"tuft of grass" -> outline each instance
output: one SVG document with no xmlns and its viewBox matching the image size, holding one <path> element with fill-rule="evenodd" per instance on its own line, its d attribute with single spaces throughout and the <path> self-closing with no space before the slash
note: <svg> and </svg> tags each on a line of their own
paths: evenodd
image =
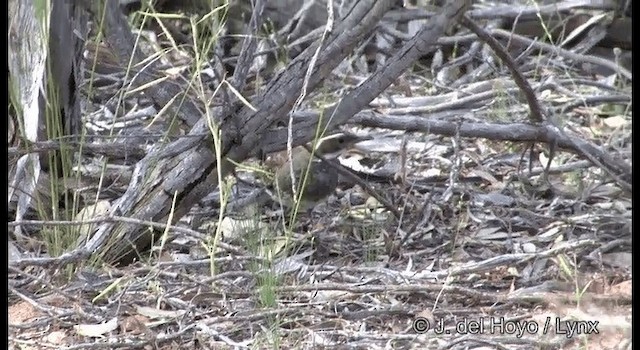
<svg viewBox="0 0 640 350">
<path fill-rule="evenodd" d="M 73 221 L 79 209 L 81 201 L 78 195 L 67 190 L 66 183 L 76 181 L 79 175 L 74 173 L 72 169 L 74 164 L 74 153 L 65 143 L 66 129 L 62 122 L 65 118 L 63 116 L 57 87 L 52 76 L 52 59 L 48 58 L 46 67 L 45 96 L 45 104 L 40 104 L 45 108 L 40 113 L 40 123 L 44 123 L 46 132 L 46 139 L 58 141 L 61 147 L 59 151 L 42 154 L 40 159 L 45 161 L 49 165 L 48 178 L 48 186 L 44 188 L 48 193 L 36 193 L 34 203 L 38 217 L 44 220 L 50 220 Z M 39 233 L 49 256 L 57 256 L 75 247 L 79 237 L 80 227 L 76 225 L 62 226 L 57 224 L 56 226 L 44 227 Z M 49 35 L 48 21 L 41 12 L 51 8 L 51 2 L 45 1 L 35 1 L 37 16 L 40 20 L 44 35 L 47 39 Z M 46 175 L 40 173 L 40 178 Z M 20 111 L 19 107 L 14 110 Z"/>
</svg>

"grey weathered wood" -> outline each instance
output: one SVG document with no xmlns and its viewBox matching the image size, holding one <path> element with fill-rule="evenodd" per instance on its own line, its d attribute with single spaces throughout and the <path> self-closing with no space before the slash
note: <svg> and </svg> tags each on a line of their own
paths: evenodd
<svg viewBox="0 0 640 350">
<path fill-rule="evenodd" d="M 136 39 L 131 30 L 126 18 L 120 10 L 119 0 L 83 0 L 78 2 L 84 9 L 90 13 L 96 22 L 103 23 L 103 29 L 107 41 L 117 57 L 119 62 L 131 63 L 127 67 L 127 77 L 132 80 L 130 84 L 134 86 L 141 86 L 150 83 L 158 78 L 154 73 L 159 65 L 157 61 L 145 62 L 145 68 L 141 72 L 137 67 L 146 57 L 139 47 L 135 45 Z M 176 116 L 176 121 L 191 128 L 199 119 L 203 113 L 203 109 L 192 100 L 186 90 L 181 85 L 171 82 L 158 84 L 152 84 L 147 87 L 147 94 L 159 108 L 167 107 L 166 114 L 172 117 Z M 174 100 L 179 102 L 172 104 Z"/>
<path fill-rule="evenodd" d="M 22 110 L 22 119 L 20 133 L 30 141 L 37 141 L 37 126 L 39 122 L 39 108 L 38 99 L 44 79 L 45 62 L 47 53 L 43 29 L 36 18 L 36 10 L 32 1 L 26 0 L 10 0 L 9 5 L 8 20 L 9 26 L 8 65 L 11 83 L 17 94 L 15 101 Z"/>
<path fill-rule="evenodd" d="M 83 36 L 86 31 L 86 22 L 81 10 L 72 3 L 62 0 L 52 0 L 50 13 L 46 13 L 45 8 L 32 0 L 14 0 L 9 2 L 9 33 L 8 62 L 12 91 L 16 93 L 14 103 L 18 117 L 21 121 L 18 134 L 22 138 L 32 141 L 78 134 L 81 128 L 81 109 L 78 89 L 82 75 L 81 71 Z M 15 220 L 20 221 L 29 205 L 39 177 L 41 162 L 44 169 L 50 171 L 54 169 L 49 164 L 48 157 L 41 157 L 36 154 L 24 155 L 17 164 L 11 189 L 20 192 Z M 16 235 L 21 229 L 17 225 Z M 49 28 L 43 27 L 48 22 Z M 58 155 L 58 162 L 63 158 Z M 48 34 L 48 45 L 45 39 Z M 9 201 L 13 200 L 10 194 Z"/>
<path fill-rule="evenodd" d="M 287 115 L 300 92 L 310 59 L 319 44 L 317 41 L 290 63 L 285 71 L 271 81 L 263 94 L 251 101 L 256 110 L 247 107 L 241 108 L 234 116 L 221 115 L 221 108 L 212 110 L 211 115 L 220 116 L 219 122 L 222 138 L 222 144 L 219 152 L 226 159 L 217 165 L 210 137 L 181 139 L 165 147 L 159 147 L 148 155 L 136 168 L 129 190 L 120 200 L 114 213 L 144 220 L 164 222 L 169 216 L 174 196 L 177 192 L 177 201 L 173 215 L 174 221 L 181 217 L 197 202 L 216 188 L 218 181 L 218 172 L 224 176 L 232 170 L 232 163 L 227 160 L 242 161 L 254 152 L 271 126 L 287 120 Z M 346 97 L 337 108 L 338 116 L 329 126 L 335 126 L 345 122 L 388 86 L 411 64 L 424 53 L 467 6 L 470 2 L 459 0 L 447 4 L 442 14 L 434 18 L 432 29 L 421 33 L 417 39 L 409 43 L 384 71 L 374 75 L 366 86 L 361 86 Z M 315 68 L 308 82 L 308 87 L 312 92 L 353 49 L 370 32 L 395 1 L 360 0 L 356 2 L 346 18 L 338 24 L 322 48 Z M 107 224 L 100 227 L 99 231 L 85 246 L 91 250 L 100 249 L 108 260 L 130 259 L 133 251 L 140 251 L 149 246 L 154 237 L 146 230 L 135 225 L 119 224 Z M 191 131 L 191 136 L 208 134 L 207 120 L 200 119 Z M 297 143 L 305 142 L 311 139 L 313 126 L 308 131 Z"/>
<path fill-rule="evenodd" d="M 56 90 L 54 95 L 58 97 L 58 105 L 60 109 L 61 123 L 64 135 L 78 135 L 81 131 L 81 111 L 79 87 L 82 81 L 82 53 L 87 32 L 87 17 L 81 8 L 70 1 L 62 0 L 53 0 L 51 14 L 49 30 L 49 49 L 48 64 L 50 69 L 53 86 Z M 44 99 L 40 105 L 44 108 Z"/>
<path fill-rule="evenodd" d="M 47 54 L 44 28 L 41 27 L 37 18 L 47 18 L 45 13 L 37 13 L 33 2 L 28 0 L 11 0 L 9 4 L 9 42 L 8 49 L 9 87 L 14 98 L 13 102 L 18 116 L 20 126 L 17 131 L 20 138 L 24 138 L 31 141 L 37 141 L 41 113 L 39 104 L 40 88 L 43 84 L 46 58 Z M 33 197 L 40 172 L 40 157 L 36 154 L 22 156 L 16 163 L 15 172 L 9 188 L 8 202 L 12 201 L 16 192 L 17 194 L 16 221 L 21 221 L 25 215 Z M 19 238 L 23 235 L 21 227 L 17 225 L 14 230 L 14 235 Z"/>
</svg>

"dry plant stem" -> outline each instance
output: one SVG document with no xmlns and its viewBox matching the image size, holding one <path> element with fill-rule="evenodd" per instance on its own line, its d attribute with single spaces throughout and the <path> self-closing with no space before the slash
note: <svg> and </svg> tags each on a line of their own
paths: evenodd
<svg viewBox="0 0 640 350">
<path fill-rule="evenodd" d="M 386 293 L 419 291 L 424 292 L 439 293 L 444 289 L 449 295 L 456 294 L 461 294 L 479 300 L 483 300 L 489 303 L 503 303 L 511 300 L 516 301 L 525 301 L 532 296 L 512 295 L 501 295 L 490 292 L 480 291 L 461 286 L 451 285 L 443 285 L 440 283 L 426 283 L 387 285 L 364 285 L 348 283 L 317 283 L 313 284 L 290 286 L 281 286 L 277 288 L 277 293 L 296 293 L 310 291 L 324 291 L 328 290 L 343 291 L 354 293 Z M 502 261 L 498 261 L 494 258 L 467 264 L 463 267 L 455 269 L 457 275 L 465 275 L 473 273 L 477 271 L 489 271 L 499 266 L 512 266 L 509 264 L 520 264 L 525 262 L 517 259 L 525 258 L 527 260 L 543 258 L 549 258 L 558 249 L 552 249 L 538 254 L 506 254 Z M 416 276 L 416 279 L 426 282 L 426 279 L 435 278 L 436 274 L 440 278 L 447 278 L 447 270 L 429 273 L 429 277 Z M 561 247 L 563 252 L 570 252 L 575 245 L 569 245 Z M 581 242 L 583 247 L 587 245 L 595 246 L 597 242 L 591 241 L 586 242 Z M 571 295 L 566 297 L 571 299 Z"/>
<path fill-rule="evenodd" d="M 69 308 L 51 307 L 39 302 L 33 298 L 30 297 L 22 293 L 14 287 L 9 286 L 9 292 L 14 295 L 17 296 L 25 302 L 29 304 L 34 308 L 47 315 L 52 318 L 56 319 L 73 314 L 73 309 Z"/>
<path fill-rule="evenodd" d="M 631 173 L 630 167 L 622 162 L 611 160 L 609 155 L 605 155 L 604 151 L 594 145 L 575 138 L 570 140 L 551 125 L 536 125 L 521 123 L 502 124 L 486 123 L 464 123 L 460 127 L 460 136 L 468 138 L 484 138 L 492 140 L 500 140 L 518 142 L 557 142 L 557 146 L 581 154 L 573 143 L 578 142 L 590 153 L 599 158 L 607 160 L 607 164 L 614 164 L 625 172 L 625 179 L 630 179 Z M 363 111 L 354 117 L 350 122 L 365 127 L 385 128 L 394 130 L 415 131 L 427 132 L 438 135 L 451 136 L 455 135 L 457 126 L 453 121 L 432 120 L 419 116 L 404 116 L 400 115 L 382 116 L 370 111 Z"/>
<path fill-rule="evenodd" d="M 615 248 L 622 246 L 632 246 L 632 239 L 630 238 L 628 239 L 617 239 L 597 248 L 587 256 L 588 259 L 597 264 L 601 264 L 601 258 L 603 253 L 606 253 L 611 251 Z M 631 232 L 629 232 L 630 236 L 631 238 Z"/>
<path fill-rule="evenodd" d="M 243 41 L 240 53 L 237 62 L 232 81 L 234 88 L 238 91 L 243 91 L 246 84 L 246 79 L 254 57 L 257 46 L 257 40 L 259 28 L 262 24 L 263 17 L 262 15 L 265 4 L 265 0 L 256 0 L 249 23 L 249 27 L 251 30 L 252 35 L 250 35 Z"/>
<path fill-rule="evenodd" d="M 110 349 L 132 349 L 149 347 L 158 348 L 165 343 L 174 344 L 184 337 L 186 332 L 187 333 L 191 331 L 198 326 L 195 324 L 190 324 L 175 332 L 168 334 L 159 334 L 152 337 L 147 336 L 144 340 L 134 339 L 128 334 L 120 339 L 112 339 L 112 341 L 108 343 L 104 342 L 96 342 L 94 341 L 82 343 L 76 343 L 73 345 L 65 347 L 66 350 L 87 350 Z M 10 336 L 9 339 L 19 344 L 21 340 Z M 96 320 L 100 320 L 101 318 L 94 317 Z"/>
<path fill-rule="evenodd" d="M 459 1 L 450 1 L 442 8 L 442 12 L 430 19 L 418 34 L 408 42 L 393 56 L 389 59 L 387 64 L 373 74 L 361 84 L 348 93 L 335 105 L 324 109 L 321 115 L 325 116 L 322 125 L 327 124 L 328 130 L 340 125 L 346 123 L 352 116 L 368 106 L 371 101 L 379 95 L 389 86 L 396 81 L 398 77 L 416 61 L 421 57 L 434 50 L 437 40 L 451 24 L 455 22 L 470 5 L 470 1 L 457 0 Z M 312 138 L 313 131 L 318 123 L 318 115 L 311 118 L 306 118 L 296 125 L 294 132 L 294 138 L 301 141 L 300 144 L 307 142 Z M 268 132 L 268 137 L 264 137 L 259 144 L 260 149 L 268 146 L 269 152 L 284 148 L 284 142 L 275 144 L 273 140 L 286 140 L 285 131 Z M 339 27 L 336 32 L 340 31 Z"/>
<path fill-rule="evenodd" d="M 546 120 L 540 104 L 528 81 L 524 77 L 509 54 L 501 44 L 490 34 L 466 16 L 462 16 L 461 23 L 475 34 L 483 41 L 489 45 L 506 66 L 513 77 L 513 79 L 520 89 L 524 94 L 531 113 L 529 116 L 534 123 L 540 123 Z M 552 46 L 554 50 L 558 48 Z"/>
<path fill-rule="evenodd" d="M 497 19 L 506 18 L 513 19 L 524 16 L 552 15 L 558 12 L 564 12 L 576 9 L 609 10 L 614 10 L 617 5 L 615 0 L 596 1 L 590 0 L 571 0 L 551 3 L 540 6 L 537 2 L 535 5 L 525 5 L 519 6 L 510 4 L 483 9 L 475 9 L 469 12 L 468 16 L 475 19 Z"/>
<path fill-rule="evenodd" d="M 534 123 L 541 123 L 545 121 L 542 109 L 536 96 L 530 85 L 516 66 L 515 63 L 511 57 L 497 40 L 489 35 L 485 30 L 480 27 L 466 16 L 462 16 L 461 23 L 463 25 L 469 29 L 492 48 L 496 54 L 508 68 L 516 84 L 524 94 L 530 109 L 530 117 Z"/>
<path fill-rule="evenodd" d="M 355 89 L 348 93 L 335 105 L 324 110 L 323 115 L 335 116 L 327 121 L 329 129 L 345 123 L 355 114 L 365 108 L 372 100 L 378 96 L 389 86 L 395 82 L 400 75 L 421 57 L 434 50 L 437 40 L 451 24 L 459 18 L 470 5 L 470 1 L 460 1 L 448 1 L 440 13 L 432 18 L 416 35 L 412 40 L 407 43 L 393 56 L 389 59 L 387 64 L 373 74 Z"/>
<path fill-rule="evenodd" d="M 452 341 L 445 344 L 442 348 L 445 349 L 451 349 L 460 344 L 464 347 L 474 347 L 480 345 L 490 346 L 495 349 L 502 350 L 506 350 L 510 349 L 506 347 L 499 342 L 487 339 L 483 339 L 476 336 L 464 335 L 457 338 Z M 528 343 L 520 341 L 519 343 Z M 466 343 L 471 343 L 469 344 L 463 345 Z"/>
<path fill-rule="evenodd" d="M 116 158 L 131 157 L 143 158 L 146 154 L 145 148 L 131 143 L 120 144 L 112 143 L 84 143 L 76 141 L 65 141 L 64 146 L 58 141 L 45 141 L 35 142 L 25 141 L 25 146 L 19 147 L 8 147 L 8 156 L 13 157 L 31 153 L 45 153 L 54 150 L 59 150 L 63 147 L 74 151 L 80 151 L 84 154 L 91 155 L 99 155 Z"/>
<path fill-rule="evenodd" d="M 528 50 L 535 49 L 556 54 L 561 57 L 577 62 L 588 63 L 607 68 L 617 72 L 627 79 L 632 80 L 632 72 L 619 65 L 615 62 L 601 57 L 576 53 L 566 49 L 560 48 L 556 46 L 531 39 L 524 36 L 512 33 L 502 29 L 495 28 L 486 30 L 492 37 L 508 40 L 527 46 Z M 467 35 L 460 35 L 447 37 L 443 37 L 438 40 L 438 45 L 454 45 L 457 43 L 462 43 L 473 42 L 477 40 L 477 36 L 472 33 Z M 388 34 L 403 40 L 409 40 L 413 37 L 398 31 L 385 28 Z"/>
<path fill-rule="evenodd" d="M 181 233 L 198 240 L 202 242 L 207 242 L 209 238 L 207 235 L 201 233 L 187 228 L 161 223 L 147 221 L 143 221 L 126 217 L 110 216 L 85 220 L 81 222 L 73 221 L 56 221 L 34 220 L 27 220 L 19 222 L 8 222 L 9 227 L 19 225 L 30 226 L 28 225 L 45 226 L 75 226 L 89 224 L 99 224 L 115 222 L 126 223 L 146 227 L 152 227 L 160 231 L 168 229 Z M 32 258 L 18 259 L 10 263 L 11 266 L 18 268 L 29 266 L 56 267 L 63 266 L 70 263 L 80 262 L 92 253 L 86 249 L 81 247 L 71 252 L 67 253 L 55 258 Z M 217 246 L 229 252 L 240 255 L 244 253 L 238 248 L 223 242 L 218 242 Z"/>
<path fill-rule="evenodd" d="M 516 67 L 511 57 L 496 39 L 491 36 L 471 20 L 463 15 L 461 23 L 473 32 L 482 40 L 488 44 L 500 58 L 509 69 L 516 83 L 525 95 L 530 109 L 530 116 L 534 122 L 539 123 L 546 121 L 571 145 L 573 149 L 606 172 L 615 180 L 618 185 L 626 191 L 632 193 L 632 184 L 625 179 L 631 179 L 632 175 L 630 167 L 622 162 L 617 161 L 596 146 L 590 144 L 586 141 L 580 140 L 569 136 L 558 125 L 555 121 L 553 116 L 545 117 L 539 102 L 529 84 Z M 546 142 L 551 146 L 553 151 L 558 141 L 557 139 L 550 139 Z M 591 153 L 590 150 L 598 150 L 598 153 Z"/>
<path fill-rule="evenodd" d="M 427 222 L 431 216 L 431 205 L 433 196 L 433 192 L 430 191 L 426 198 L 425 198 L 422 206 L 418 212 L 418 214 L 414 222 L 406 231 L 405 235 L 401 240 L 399 246 L 405 245 L 406 243 L 416 230 L 419 227 L 426 227 Z"/>
<path fill-rule="evenodd" d="M 233 159 L 241 159 L 254 152 L 256 148 L 261 148 L 262 137 L 259 141 L 252 133 L 262 136 L 266 130 L 280 121 L 286 123 L 287 116 L 305 81 L 304 77 L 310 62 L 319 44 L 317 41 L 290 63 L 286 70 L 269 83 L 264 95 L 256 97 L 256 104 L 265 106 L 267 110 L 256 113 L 249 111 L 242 111 L 238 117 L 244 125 L 240 133 L 244 135 L 241 146 L 233 148 L 228 155 Z M 346 18 L 337 25 L 333 33 L 327 40 L 317 59 L 317 65 L 307 81 L 310 92 L 344 59 L 348 51 L 352 50 L 373 27 L 392 4 L 387 1 L 358 1 Z M 315 134 L 315 125 L 307 129 L 305 138 L 300 138 L 294 134 L 295 145 L 301 145 L 311 140 Z M 325 112 L 324 118 L 329 120 L 333 114 Z M 292 93 L 286 97 L 282 93 Z M 287 140 L 285 134 L 281 140 Z M 270 102 L 267 98 L 274 98 Z"/>
<path fill-rule="evenodd" d="M 291 110 L 288 114 L 289 118 L 287 125 L 287 157 L 290 165 L 289 174 L 291 181 L 291 189 L 294 201 L 297 205 L 299 198 L 297 192 L 296 176 L 294 167 L 292 147 L 293 149 L 293 137 L 292 133 L 293 121 L 293 114 L 302 104 L 306 96 L 310 78 L 313 71 L 316 67 L 317 61 L 321 48 L 325 44 L 327 37 L 332 32 L 334 21 L 332 1 L 327 1 L 328 19 L 325 28 L 315 51 L 311 59 L 303 80 L 302 89 Z M 310 154 L 314 154 L 313 150 L 309 150 Z"/>
<path fill-rule="evenodd" d="M 448 185 L 442 196 L 442 202 L 449 202 L 454 193 L 454 189 L 459 182 L 460 173 L 462 166 L 462 161 L 460 153 L 460 122 L 458 122 L 455 135 L 451 139 L 453 146 L 453 160 L 450 172 L 449 177 Z"/>
<path fill-rule="evenodd" d="M 617 9 L 618 0 L 606 0 L 602 1 L 584 0 L 569 0 L 540 6 L 538 2 L 534 5 L 512 5 L 514 4 L 492 6 L 487 8 L 469 10 L 467 14 L 470 18 L 477 20 L 494 20 L 498 19 L 509 20 L 513 20 L 519 17 L 532 17 L 540 15 L 553 15 L 559 12 L 565 12 L 573 10 L 583 9 L 609 11 Z M 393 11 L 385 16 L 385 20 L 404 22 L 421 19 L 430 19 L 434 14 L 434 12 L 419 8 L 415 8 L 410 11 Z"/>
<path fill-rule="evenodd" d="M 178 140 L 151 152 L 135 168 L 129 188 L 123 197 L 117 202 L 112 215 L 126 216 L 145 221 L 165 222 L 173 194 L 178 193 L 175 214 L 176 220 L 183 216 L 195 203 L 214 190 L 218 182 L 217 173 L 228 174 L 233 168 L 233 162 L 223 160 L 222 164 L 216 164 L 208 137 L 199 135 L 206 135 L 207 127 L 205 120 L 198 120 L 189 134 L 195 137 Z M 241 162 L 262 146 L 267 129 L 279 122 L 284 121 L 301 87 L 310 60 L 317 47 L 317 41 L 290 63 L 286 70 L 269 83 L 264 93 L 251 101 L 255 109 L 243 107 L 234 115 L 224 115 L 219 108 L 213 108 L 212 115 L 221 115 L 222 144 L 221 154 L 234 162 Z M 437 39 L 470 5 L 470 1 L 449 1 L 440 14 L 432 18 L 418 35 L 390 60 L 388 65 L 375 74 L 362 85 L 348 94 L 337 107 L 326 110 L 322 115 L 329 116 L 329 129 L 345 122 L 397 79 L 400 74 L 426 53 L 432 51 Z M 372 31 L 384 14 L 395 2 L 390 0 L 363 0 L 356 2 L 328 40 L 318 59 L 318 64 L 308 80 L 310 90 L 314 90 L 366 35 Z M 86 245 L 86 251 L 105 253 L 104 259 L 111 261 L 131 258 L 131 251 L 146 249 L 153 240 L 153 234 L 137 225 L 108 223 L 100 226 L 99 230 Z M 312 138 L 316 123 L 294 130 L 294 137 L 297 144 L 306 143 Z M 239 141 L 236 135 L 243 135 Z"/>
<path fill-rule="evenodd" d="M 83 300 L 77 296 L 66 292 L 46 279 L 42 277 L 26 272 L 22 269 L 12 266 L 8 266 L 8 272 L 21 276 L 25 277 L 26 280 L 30 280 L 42 286 L 46 286 L 47 290 L 54 292 L 78 303 L 78 304 L 82 304 Z"/>
<path fill-rule="evenodd" d="M 114 51 L 120 62 L 127 62 L 127 74 L 135 72 L 131 69 L 143 62 L 146 56 L 136 45 L 136 40 L 126 18 L 120 9 L 119 0 L 106 0 L 102 1 L 84 0 L 80 4 L 92 15 L 95 23 L 104 23 L 103 29 L 106 40 Z M 149 84 L 158 79 L 159 65 L 156 61 L 150 61 L 144 69 L 139 70 L 128 84 L 132 88 L 147 85 L 146 93 L 154 102 L 156 106 L 167 107 L 170 115 L 176 116 L 185 124 L 190 127 L 194 126 L 203 114 L 201 110 L 188 96 L 189 90 L 185 90 L 181 86 L 170 81 L 164 81 L 158 84 Z M 181 103 L 171 103 L 175 100 Z"/>
<path fill-rule="evenodd" d="M 483 107 L 493 99 L 502 95 L 516 95 L 520 89 L 510 80 L 503 78 L 498 78 L 487 81 L 479 82 L 455 92 L 434 96 L 425 96 L 409 98 L 396 98 L 395 103 L 403 107 L 393 107 L 388 103 L 380 99 L 375 100 L 370 107 L 375 108 L 384 107 L 389 115 L 415 114 L 429 114 L 432 119 L 448 119 L 473 109 Z M 622 94 L 581 96 L 570 94 L 573 100 L 552 109 L 556 113 L 562 113 L 571 108 L 589 106 L 604 103 L 614 103 L 631 104 L 631 96 Z M 534 84 L 534 91 L 554 90 L 562 95 L 567 88 L 551 80 Z M 577 86 L 575 81 L 564 80 L 561 84 L 575 87 Z M 299 119 L 309 118 L 310 112 L 299 113 Z M 513 112 L 525 111 L 525 107 L 518 107 Z M 609 86 L 608 91 L 613 93 L 617 92 Z M 583 84 L 589 86 L 593 86 L 598 84 Z M 495 92 L 497 86 L 500 91 Z"/>
<path fill-rule="evenodd" d="M 400 179 L 400 184 L 404 187 L 406 186 L 407 176 L 407 169 L 408 171 L 407 162 L 408 154 L 407 150 L 408 142 L 408 138 L 406 133 L 402 139 L 400 148 L 399 152 L 400 164 L 400 168 L 399 172 L 394 176 L 394 180 Z"/>
<path fill-rule="evenodd" d="M 224 159 L 222 164 L 216 164 L 209 137 L 196 135 L 206 135 L 207 121 L 199 120 L 189 134 L 194 138 L 180 139 L 150 153 L 135 168 L 129 188 L 114 208 L 113 215 L 122 215 L 155 222 L 165 222 L 173 193 L 178 193 L 175 215 L 176 220 L 183 216 L 195 203 L 214 190 L 217 185 L 217 167 L 221 167 L 219 172 L 224 176 L 233 169 L 233 163 Z M 223 115 L 221 108 L 212 108 L 211 114 L 219 116 L 222 134 L 222 156 L 239 163 L 254 152 L 268 127 L 278 121 L 283 121 L 300 90 L 309 61 L 318 44 L 312 45 L 289 64 L 288 68 L 270 82 L 264 93 L 251 101 L 255 109 L 245 106 L 232 115 Z M 375 26 L 384 13 L 392 6 L 392 1 L 363 0 L 356 2 L 350 13 L 337 27 L 318 59 L 318 65 L 309 79 L 309 89 L 313 90 Z M 124 261 L 130 260 L 132 251 L 146 249 L 153 240 L 153 234 L 136 225 L 108 223 L 100 226 L 97 233 L 86 245 L 87 250 L 107 253 L 105 259 L 112 261 L 125 257 Z M 242 140 L 238 140 L 237 135 L 242 135 Z"/>
<path fill-rule="evenodd" d="M 493 36 L 507 38 L 525 45 L 529 45 L 534 48 L 547 52 L 552 52 L 557 54 L 562 57 L 578 62 L 591 63 L 600 66 L 608 68 L 620 74 L 628 80 L 632 81 L 632 72 L 612 61 L 597 56 L 587 55 L 577 53 L 548 44 L 533 40 L 523 36 L 515 34 L 513 34 L 501 29 L 494 29 L 490 31 Z"/>
<path fill-rule="evenodd" d="M 263 16 L 262 15 L 264 8 L 265 0 L 259 0 L 255 2 L 249 24 L 251 31 L 251 35 L 246 36 L 242 43 L 241 51 L 238 57 L 236 67 L 231 83 L 233 87 L 238 93 L 242 93 L 246 85 L 247 76 L 256 52 L 257 46 L 258 31 L 262 23 Z M 219 115 L 215 116 L 218 123 L 224 116 L 232 114 L 240 99 L 237 97 L 233 98 L 229 98 L 229 94 L 225 88 L 222 92 L 226 98 L 225 99 L 226 104 Z M 217 76 L 218 79 L 221 83 L 225 77 Z M 235 124 L 236 134 L 239 126 Z M 242 135 L 234 135 L 239 139 Z"/>
</svg>

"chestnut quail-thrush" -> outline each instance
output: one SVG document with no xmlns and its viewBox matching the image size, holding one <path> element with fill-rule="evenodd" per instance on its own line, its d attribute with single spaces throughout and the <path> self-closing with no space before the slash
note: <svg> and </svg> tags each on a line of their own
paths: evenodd
<svg viewBox="0 0 640 350">
<path fill-rule="evenodd" d="M 293 149 L 291 163 L 287 160 L 277 166 L 275 173 L 274 186 L 278 192 L 279 199 L 285 207 L 292 208 L 294 203 L 293 198 L 293 185 L 291 179 L 291 164 L 293 164 L 293 171 L 295 178 L 296 194 L 300 200 L 299 209 L 305 211 L 310 210 L 334 191 L 338 185 L 339 175 L 335 169 L 325 162 L 315 157 L 302 145 Z M 324 137 L 316 146 L 314 153 L 322 156 L 327 159 L 336 159 L 342 151 L 354 146 L 358 142 L 370 139 L 370 137 L 360 136 L 345 132 Z"/>
</svg>

